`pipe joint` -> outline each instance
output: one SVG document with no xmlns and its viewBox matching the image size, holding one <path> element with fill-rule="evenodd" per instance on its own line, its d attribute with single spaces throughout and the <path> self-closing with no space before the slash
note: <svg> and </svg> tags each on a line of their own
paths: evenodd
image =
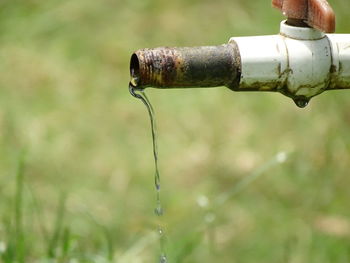
<svg viewBox="0 0 350 263">
<path fill-rule="evenodd" d="M 274 91 L 279 92 L 293 99 L 299 107 L 305 107 L 310 99 L 326 90 L 343 89 L 350 89 L 350 34 L 326 34 L 313 28 L 307 27 L 293 26 L 284 21 L 281 24 L 280 34 L 266 36 L 232 37 L 227 44 L 215 46 L 173 48 L 166 47 L 150 49 L 142 49 L 137 51 L 132 55 L 130 64 L 131 84 L 140 88 L 145 88 L 151 86 L 159 88 L 215 87 L 220 86 L 225 86 L 235 91 Z"/>
<path fill-rule="evenodd" d="M 277 91 L 291 98 L 296 102 L 298 106 L 306 105 L 310 99 L 328 89 L 333 89 L 343 87 L 350 88 L 350 80 L 348 76 L 350 68 L 350 51 L 345 50 L 345 43 L 350 47 L 350 35 L 327 35 L 315 29 L 306 27 L 303 28 L 287 25 L 284 20 L 281 24 L 281 34 L 272 36 L 238 37 L 230 38 L 230 43 L 235 42 L 238 46 L 241 58 L 242 70 L 240 83 L 238 91 Z"/>
</svg>

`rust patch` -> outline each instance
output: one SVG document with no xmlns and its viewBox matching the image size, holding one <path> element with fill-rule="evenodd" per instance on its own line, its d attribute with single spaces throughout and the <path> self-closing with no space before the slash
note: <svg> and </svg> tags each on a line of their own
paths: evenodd
<svg viewBox="0 0 350 263">
<path fill-rule="evenodd" d="M 233 44 L 227 44 L 225 45 L 213 46 L 193 47 L 175 48 L 163 47 L 151 49 L 142 49 L 135 52 L 133 56 L 137 56 L 138 64 L 138 70 L 133 70 L 133 64 L 130 65 L 132 71 L 137 73 L 139 87 L 146 87 L 150 86 L 162 88 L 183 87 L 207 87 L 226 86 L 230 88 L 238 86 L 241 72 L 240 62 L 240 58 L 237 45 Z"/>
</svg>

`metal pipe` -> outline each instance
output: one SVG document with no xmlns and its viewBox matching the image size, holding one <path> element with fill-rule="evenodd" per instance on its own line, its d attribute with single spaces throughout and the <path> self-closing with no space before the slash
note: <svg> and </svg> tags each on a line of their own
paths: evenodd
<svg viewBox="0 0 350 263">
<path fill-rule="evenodd" d="M 151 49 L 142 49 L 137 51 L 131 56 L 130 67 L 130 72 L 132 79 L 132 84 L 139 88 L 143 88 L 151 86 L 159 88 L 196 87 L 210 87 L 225 86 L 231 89 L 236 89 L 240 83 L 241 67 L 240 58 L 237 45 L 233 43 L 223 45 L 215 46 L 189 47 L 175 48 L 164 47 Z"/>
<path fill-rule="evenodd" d="M 208 87 L 225 86 L 235 91 L 277 91 L 293 99 L 299 107 L 305 107 L 310 99 L 326 90 L 343 89 L 350 89 L 350 34 L 326 34 L 313 28 L 292 26 L 284 21 L 281 24 L 280 34 L 267 36 L 232 37 L 227 45 L 214 46 L 175 48 L 166 47 L 151 49 L 144 49 L 137 51 L 131 56 L 130 71 L 132 78 L 131 84 L 140 88 L 145 88 L 151 86 L 158 88 L 169 88 Z"/>
</svg>

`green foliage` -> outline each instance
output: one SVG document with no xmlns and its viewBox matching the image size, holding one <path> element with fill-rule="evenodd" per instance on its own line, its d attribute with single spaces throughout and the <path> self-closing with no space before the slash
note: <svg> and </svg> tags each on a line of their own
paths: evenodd
<svg viewBox="0 0 350 263">
<path fill-rule="evenodd" d="M 279 94 L 265 93 L 235 93 L 225 88 L 185 90 L 146 90 L 154 107 L 158 122 L 160 165 L 162 184 L 162 201 L 165 213 L 160 223 L 153 213 L 155 202 L 151 137 L 147 113 L 143 105 L 128 94 L 129 58 L 134 50 L 145 47 L 225 44 L 231 36 L 269 34 L 277 33 L 282 15 L 270 7 L 270 1 L 189 0 L 171 1 L 147 0 L 73 0 L 67 1 L 11 0 L 0 3 L 0 262 L 116 262 L 125 263 L 154 262 L 160 248 L 155 231 L 158 223 L 163 224 L 166 234 L 166 249 L 171 262 L 245 262 L 350 262 L 349 165 L 350 161 L 349 112 L 350 103 L 348 91 L 329 92 L 313 99 L 307 109 L 298 109 L 291 100 Z M 337 15 L 337 32 L 350 32 L 348 0 L 331 1 Z"/>
</svg>

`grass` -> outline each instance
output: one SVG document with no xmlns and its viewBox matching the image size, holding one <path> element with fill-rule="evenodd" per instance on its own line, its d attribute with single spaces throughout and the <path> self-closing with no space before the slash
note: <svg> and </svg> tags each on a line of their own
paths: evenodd
<svg viewBox="0 0 350 263">
<path fill-rule="evenodd" d="M 155 202 L 154 198 L 152 146 L 147 113 L 142 104 L 130 96 L 127 88 L 130 53 L 143 47 L 209 45 L 225 43 L 232 36 L 276 33 L 282 16 L 270 7 L 270 1 L 208 1 L 104 0 L 100 1 L 80 0 L 63 1 L 5 0 L 0 3 L 0 240 L 0 262 L 114 262 L 123 263 L 156 262 L 159 246 L 155 231 L 157 224 L 162 224 L 166 232 L 166 248 L 170 262 L 190 263 L 195 262 L 349 262 L 350 255 L 349 170 L 350 157 L 349 116 L 349 95 L 347 91 L 328 92 L 313 99 L 307 109 L 299 109 L 288 99 L 279 94 L 235 93 L 225 88 L 186 90 L 146 90 L 155 110 L 159 136 L 159 161 L 162 180 L 162 201 L 165 213 L 160 223 L 153 213 Z M 348 16 L 349 4 L 346 0 L 331 1 L 337 15 L 337 32 L 350 32 Z"/>
</svg>

